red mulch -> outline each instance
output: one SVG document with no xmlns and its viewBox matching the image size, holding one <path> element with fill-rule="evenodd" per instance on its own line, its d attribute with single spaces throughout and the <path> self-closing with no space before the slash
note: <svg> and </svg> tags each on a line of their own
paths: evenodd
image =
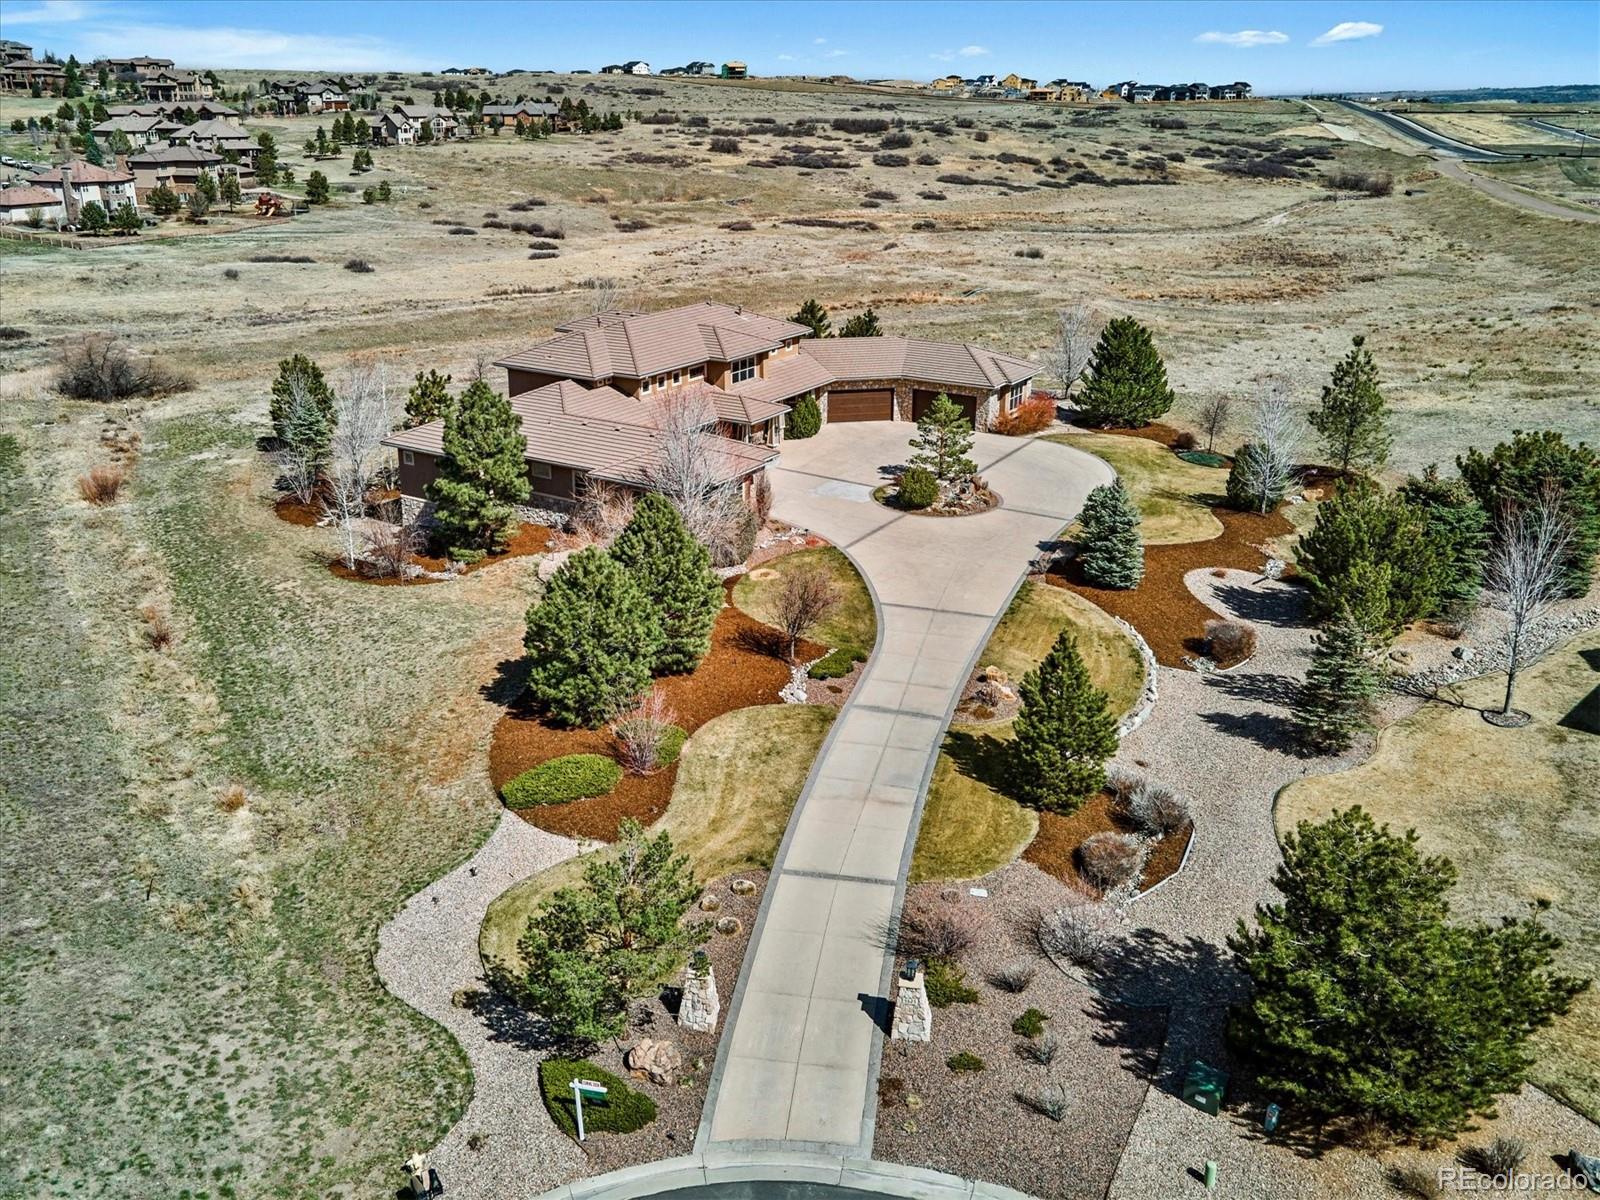
<svg viewBox="0 0 1600 1200">
<path fill-rule="evenodd" d="M 777 631 L 750 617 L 730 604 L 721 611 L 714 628 L 712 650 L 693 674 L 664 677 L 656 685 L 675 714 L 675 722 L 690 733 L 717 716 L 743 707 L 777 703 L 780 690 L 790 681 L 789 667 L 782 657 L 769 649 L 778 639 Z M 519 815 L 537 827 L 565 836 L 615 840 L 620 822 L 630 816 L 648 827 L 662 815 L 670 799 L 677 769 L 675 764 L 650 776 L 627 775 L 610 795 L 559 805 L 538 806 L 519 810 Z M 526 703 L 518 703 L 496 726 L 490 752 L 490 777 L 497 789 L 514 776 L 549 759 L 575 753 L 611 754 L 612 742 L 607 730 L 565 729 L 543 721 Z M 824 654 L 826 648 L 802 641 L 799 649 L 802 660 Z"/>
<path fill-rule="evenodd" d="M 1075 856 L 1076 848 L 1091 835 L 1102 832 L 1133 833 L 1138 831 L 1114 803 L 1109 793 L 1102 791 L 1089 799 L 1070 816 L 1041 810 L 1037 835 L 1024 852 L 1023 858 L 1064 882 L 1094 893 L 1095 887 L 1078 872 Z M 1141 882 L 1143 891 L 1175 873 L 1180 865 L 1192 832 L 1192 825 L 1163 838 L 1151 849 Z"/>
<path fill-rule="evenodd" d="M 506 560 L 542 554 L 551 548 L 553 539 L 557 536 L 548 526 L 522 522 L 501 553 L 489 555 L 463 569 L 459 574 L 469 574 Z M 353 572 L 341 559 L 335 559 L 328 567 L 338 578 L 383 586 L 412 586 L 443 582 L 426 576 L 407 578 L 373 575 L 364 570 L 361 562 Z M 427 571 L 444 572 L 450 564 L 448 559 L 426 554 L 412 555 L 412 561 Z"/>
<path fill-rule="evenodd" d="M 1070 422 L 1075 426 L 1087 431 L 1133 437 L 1155 442 L 1171 449 L 1182 431 L 1160 422 L 1152 422 L 1143 426 L 1133 428 L 1103 427 L 1087 423 L 1081 417 Z"/>
<path fill-rule="evenodd" d="M 304 527 L 315 527 L 323 515 L 320 505 L 314 501 L 305 504 L 290 496 L 282 496 L 274 504 L 274 512 L 279 519 L 293 525 Z"/>
<path fill-rule="evenodd" d="M 1159 664 L 1185 668 L 1184 656 L 1204 654 L 1204 622 L 1219 616 L 1191 593 L 1182 580 L 1190 570 L 1216 567 L 1260 571 L 1267 556 L 1259 547 L 1271 539 L 1290 532 L 1293 527 L 1279 511 L 1263 515 L 1218 507 L 1214 511 L 1224 528 L 1221 536 L 1203 541 L 1145 547 L 1145 575 L 1137 589 L 1119 590 L 1096 587 L 1085 582 L 1078 562 L 1060 563 L 1042 578 L 1047 583 L 1079 593 L 1109 613 L 1127 621 L 1147 640 Z"/>
</svg>

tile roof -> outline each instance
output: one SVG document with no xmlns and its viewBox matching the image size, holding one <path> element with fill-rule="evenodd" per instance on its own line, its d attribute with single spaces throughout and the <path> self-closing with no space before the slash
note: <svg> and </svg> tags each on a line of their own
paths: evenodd
<svg viewBox="0 0 1600 1200">
<path fill-rule="evenodd" d="M 52 206 L 60 204 L 60 198 L 55 194 L 41 188 L 25 186 L 15 186 L 0 189 L 0 208 L 35 207 Z"/>
<path fill-rule="evenodd" d="M 833 381 L 833 375 L 818 361 L 803 353 L 787 359 L 768 359 L 764 365 L 765 375 L 740 384 L 731 385 L 729 389 L 745 400 L 747 404 L 764 405 L 785 411 L 788 406 L 774 402 L 786 401 L 823 388 Z M 801 347 L 805 347 L 808 341 L 802 340 Z"/>
<path fill-rule="evenodd" d="M 161 123 L 164 119 L 159 116 L 129 115 L 113 116 L 105 121 L 93 126 L 92 133 L 107 136 L 115 132 L 142 134 L 148 132 Z"/>
<path fill-rule="evenodd" d="M 222 155 L 187 144 L 166 146 L 147 150 L 128 157 L 129 165 L 192 164 L 203 166 L 209 166 L 222 163 Z"/>
<path fill-rule="evenodd" d="M 971 343 L 949 342 L 893 336 L 852 338 L 806 339 L 800 343 L 801 352 L 818 362 L 838 382 L 893 378 L 990 390 L 1025 381 L 1037 373 L 1035 365 L 1023 359 L 987 349 Z"/>
<path fill-rule="evenodd" d="M 195 137 L 206 138 L 239 139 L 249 140 L 249 136 L 241 128 L 221 119 L 213 118 L 180 127 L 173 136 L 185 138 Z"/>
<path fill-rule="evenodd" d="M 133 181 L 133 176 L 125 171 L 109 169 L 81 160 L 74 160 L 64 165 L 70 168 L 74 184 L 124 183 Z M 58 166 L 29 176 L 28 183 L 61 183 L 62 167 Z"/>
</svg>

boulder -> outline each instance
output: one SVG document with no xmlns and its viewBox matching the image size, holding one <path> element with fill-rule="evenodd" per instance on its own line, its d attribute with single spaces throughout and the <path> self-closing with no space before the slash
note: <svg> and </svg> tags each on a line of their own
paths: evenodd
<svg viewBox="0 0 1600 1200">
<path fill-rule="evenodd" d="M 538 562 L 536 570 L 537 576 L 541 582 L 548 583 L 566 564 L 571 555 L 571 551 L 555 551 L 542 556 Z"/>
<path fill-rule="evenodd" d="M 1452 656 L 1456 659 L 1464 662 L 1469 661 L 1473 658 L 1475 652 L 1473 647 L 1463 644 L 1455 647 L 1452 651 Z"/>
<path fill-rule="evenodd" d="M 638 1042 L 625 1053 L 624 1062 L 628 1070 L 645 1077 L 658 1084 L 669 1085 L 675 1081 L 676 1074 L 683 1064 L 682 1054 L 675 1045 L 668 1041 L 645 1038 Z"/>
</svg>

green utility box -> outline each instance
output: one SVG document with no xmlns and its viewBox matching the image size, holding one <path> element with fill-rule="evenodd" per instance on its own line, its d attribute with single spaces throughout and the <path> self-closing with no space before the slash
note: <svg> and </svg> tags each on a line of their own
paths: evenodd
<svg viewBox="0 0 1600 1200">
<path fill-rule="evenodd" d="M 1227 1081 L 1226 1073 L 1199 1060 L 1193 1060 L 1184 1080 L 1182 1096 L 1184 1101 L 1211 1115 L 1218 1115 L 1225 1093 Z"/>
</svg>

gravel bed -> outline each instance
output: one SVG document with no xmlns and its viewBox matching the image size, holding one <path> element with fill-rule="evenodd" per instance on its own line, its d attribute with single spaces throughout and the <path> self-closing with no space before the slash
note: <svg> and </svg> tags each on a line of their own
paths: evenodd
<svg viewBox="0 0 1600 1200">
<path fill-rule="evenodd" d="M 926 1043 L 886 1041 L 881 1063 L 880 1096 L 874 1151 L 876 1158 L 997 1182 L 1040 1197 L 1102 1197 L 1107 1188 L 1148 1087 L 1167 1023 L 1164 1011 L 1109 1003 L 1092 989 L 1054 969 L 1039 953 L 1033 935 L 1038 913 L 1057 905 L 1067 889 L 1029 863 L 1016 863 L 977 882 L 991 893 L 980 900 L 961 891 L 959 903 L 987 914 L 976 944 L 961 960 L 968 982 L 981 994 L 979 1004 L 953 1006 L 933 1011 L 933 1041 Z M 1046 1030 L 1060 1042 L 1058 1057 L 1049 1067 L 1027 1060 L 1018 1051 L 1026 1040 L 1011 1031 L 1011 1022 L 1031 1006 L 1050 1014 Z M 1065 1118 L 1058 1123 L 1021 1105 L 1014 1094 L 1050 1083 L 1064 1084 L 1068 1094 Z M 1036 967 L 1035 979 L 1019 994 L 1009 993 L 986 981 L 1001 966 L 1024 960 Z M 983 1071 L 957 1073 L 946 1062 L 959 1051 L 977 1054 L 986 1064 Z M 907 901 L 939 901 L 941 884 L 911 887 Z"/>
</svg>

